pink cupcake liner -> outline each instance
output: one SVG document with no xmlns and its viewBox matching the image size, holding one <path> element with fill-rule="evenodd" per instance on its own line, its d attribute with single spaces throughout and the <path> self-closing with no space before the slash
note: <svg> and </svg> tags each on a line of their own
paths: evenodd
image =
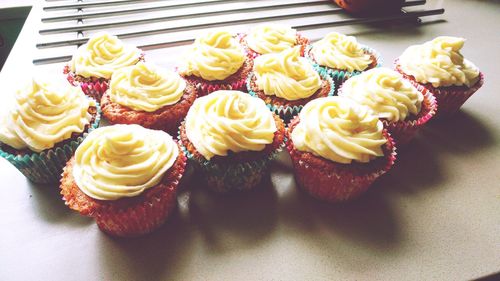
<svg viewBox="0 0 500 281">
<path fill-rule="evenodd" d="M 418 114 L 418 118 L 414 120 L 406 121 L 391 122 L 385 119 L 381 119 L 385 127 L 390 133 L 397 145 L 405 145 L 411 141 L 415 136 L 419 129 L 423 127 L 436 113 L 437 109 L 437 103 L 435 97 L 425 88 L 420 85 L 414 85 L 424 96 L 424 100 L 422 104 L 422 108 L 420 113 Z"/>
<path fill-rule="evenodd" d="M 198 91 L 198 97 L 206 96 L 207 95 L 213 92 L 220 90 L 233 90 L 244 91 L 246 88 L 246 77 L 232 83 L 224 83 L 223 81 L 219 82 L 206 81 L 194 80 L 190 80 L 194 82 L 192 82 L 195 86 Z M 185 79 L 189 80 L 191 79 L 187 78 Z"/>
<path fill-rule="evenodd" d="M 385 129 L 383 133 L 387 141 L 384 147 L 384 158 L 377 161 L 383 161 L 375 166 L 369 167 L 371 163 L 367 163 L 367 170 L 358 166 L 335 163 L 306 152 L 301 152 L 296 149 L 290 137 L 288 137 L 287 148 L 290 153 L 294 169 L 294 173 L 296 181 L 299 187 L 315 198 L 325 201 L 332 202 L 339 202 L 353 199 L 364 193 L 373 183 L 378 178 L 390 170 L 396 159 L 396 149 L 394 141 L 388 132 Z M 308 157 L 314 159 L 311 161 L 306 161 L 303 154 L 308 154 Z M 324 165 L 325 161 L 328 161 L 328 165 Z"/>
<path fill-rule="evenodd" d="M 125 237 L 135 237 L 149 233 L 161 226 L 173 212 L 177 204 L 177 199 L 176 192 L 180 181 L 183 176 L 186 166 L 187 158 L 181 153 L 177 161 L 181 161 L 176 169 L 175 174 L 170 176 L 167 180 L 154 187 L 160 189 L 155 194 L 145 196 L 137 202 L 133 203 L 126 207 L 121 207 L 119 203 L 111 205 L 96 207 L 92 207 L 92 203 L 81 197 L 81 191 L 75 193 L 74 180 L 72 177 L 72 171 L 73 159 L 69 161 L 67 165 L 64 169 L 61 181 L 61 194 L 65 203 L 69 208 L 79 212 L 82 215 L 94 218 L 99 228 L 104 232 L 112 236 Z"/>
<path fill-rule="evenodd" d="M 442 87 L 436 88 L 429 84 L 422 84 L 416 81 L 414 77 L 410 75 L 405 74 L 400 67 L 398 58 L 395 62 L 395 69 L 400 73 L 414 85 L 423 87 L 433 94 L 437 102 L 439 109 L 436 113 L 436 118 L 448 117 L 456 113 L 465 102 L 484 84 L 484 75 L 481 71 L 479 74 L 480 79 L 470 88 L 468 88 L 465 90 L 456 89 L 455 87 Z"/>
<path fill-rule="evenodd" d="M 66 65 L 64 68 L 63 73 L 67 75 L 66 77 L 69 83 L 75 86 L 80 86 L 85 95 L 89 96 L 93 98 L 100 103 L 101 98 L 104 93 L 108 88 L 109 84 L 109 80 L 98 79 L 86 81 L 78 81 L 77 75 L 74 72 L 70 71 L 69 66 Z"/>
</svg>

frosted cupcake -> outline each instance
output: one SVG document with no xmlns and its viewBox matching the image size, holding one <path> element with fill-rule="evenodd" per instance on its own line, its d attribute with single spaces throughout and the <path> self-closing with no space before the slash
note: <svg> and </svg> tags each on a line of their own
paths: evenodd
<svg viewBox="0 0 500 281">
<path fill-rule="evenodd" d="M 163 224 L 176 205 L 176 192 L 178 184 L 184 172 L 186 160 L 178 145 L 169 134 L 162 131 L 146 129 L 138 125 L 114 125 L 97 129 L 90 134 L 76 151 L 75 156 L 66 164 L 60 186 L 62 196 L 67 206 L 83 215 L 93 217 L 101 230 L 113 236 L 136 236 L 151 232 Z"/>
<path fill-rule="evenodd" d="M 34 79 L 25 87 L 16 92 L 14 107 L 0 119 L 0 156 L 6 159 L 30 180 L 37 183 L 54 183 L 59 181 L 63 166 L 72 156 L 75 150 L 89 131 L 91 131 L 98 126 L 100 118 L 100 110 L 98 104 L 93 100 L 85 96 L 81 89 L 59 81 L 39 77 Z"/>
<path fill-rule="evenodd" d="M 335 32 L 331 32 L 322 39 L 311 45 L 308 49 L 306 53 L 309 59 L 319 68 L 321 72 L 329 73 L 339 87 L 347 79 L 364 71 L 380 66 L 381 63 L 379 55 L 376 51 L 366 46 L 359 44 L 355 37 L 342 34 Z"/>
<path fill-rule="evenodd" d="M 335 87 L 331 78 L 326 74 L 320 75 L 309 62 L 306 58 L 300 56 L 300 47 L 295 47 L 276 54 L 269 54 L 260 56 L 255 59 L 253 71 L 249 76 L 247 80 L 247 87 L 250 94 L 263 100 L 270 109 L 284 119 L 287 120 L 296 115 L 306 103 L 316 98 L 333 95 Z"/>
<path fill-rule="evenodd" d="M 235 91 L 217 91 L 207 96 L 198 98 L 190 109 L 185 120 L 180 129 L 180 139 L 184 150 L 188 158 L 192 160 L 203 176 L 209 188 L 216 191 L 223 192 L 233 190 L 246 190 L 255 187 L 268 172 L 268 163 L 284 146 L 285 131 L 283 122 L 280 118 L 269 111 L 262 100 L 252 97 L 246 93 Z"/>
<path fill-rule="evenodd" d="M 370 109 L 349 99 L 341 97 L 327 97 L 314 100 L 306 105 L 301 112 L 288 126 L 288 140 L 287 147 L 290 153 L 294 169 L 294 174 L 298 185 L 311 195 L 319 199 L 329 201 L 344 201 L 358 196 L 368 189 L 375 180 L 389 170 L 395 161 L 395 147 L 391 137 L 383 128 L 383 124 L 376 115 L 372 114 Z"/>
<path fill-rule="evenodd" d="M 352 99 L 360 104 L 368 106 L 382 121 L 387 129 L 398 145 L 404 144 L 409 142 L 423 125 L 434 116 L 437 106 L 434 96 L 423 87 L 419 85 L 415 86 L 401 75 L 397 72 L 390 69 L 381 67 L 369 70 L 346 81 L 340 89 L 338 95 Z"/>
<path fill-rule="evenodd" d="M 199 96 L 203 96 L 218 90 L 242 90 L 245 86 L 245 80 L 252 67 L 252 62 L 245 54 L 243 48 L 236 39 L 228 31 L 218 30 L 206 34 L 196 39 L 184 56 L 184 60 L 183 64 L 179 66 L 178 71 L 185 79 L 197 89 Z"/>
<path fill-rule="evenodd" d="M 240 41 L 248 55 L 253 58 L 263 54 L 276 53 L 298 46 L 300 49 L 300 55 L 304 56 L 305 49 L 310 40 L 302 36 L 294 29 L 288 26 L 279 24 L 262 24 L 251 29 L 249 33 L 240 35 Z"/>
<path fill-rule="evenodd" d="M 114 72 L 110 81 L 109 88 L 102 97 L 101 104 L 104 116 L 113 124 L 117 123 L 124 124 L 138 124 L 147 128 L 163 130 L 173 135 L 176 135 L 181 122 L 186 115 L 189 108 L 196 98 L 196 91 L 193 86 L 188 84 L 180 75 L 174 72 L 162 69 L 151 64 L 140 62 L 138 64 L 120 69 Z"/>
<path fill-rule="evenodd" d="M 67 76 L 68 81 L 75 86 L 79 85 L 85 93 L 100 102 L 101 95 L 108 89 L 108 82 L 114 72 L 119 69 L 128 66 L 134 65 L 143 59 L 142 51 L 134 46 L 126 45 L 116 37 L 105 32 L 101 32 L 92 36 L 87 43 L 79 47 L 69 63 L 64 67 L 64 72 Z"/>
<path fill-rule="evenodd" d="M 410 46 L 404 52 L 396 61 L 396 70 L 401 73 L 415 85 L 420 85 L 433 93 L 437 101 L 439 108 L 436 116 L 446 116 L 455 113 L 464 104 L 466 100 L 478 90 L 482 85 L 484 81 L 484 76 L 475 65 L 463 57 L 460 51 L 464 45 L 465 39 L 456 37 L 444 36 L 440 36 L 421 45 Z"/>
</svg>

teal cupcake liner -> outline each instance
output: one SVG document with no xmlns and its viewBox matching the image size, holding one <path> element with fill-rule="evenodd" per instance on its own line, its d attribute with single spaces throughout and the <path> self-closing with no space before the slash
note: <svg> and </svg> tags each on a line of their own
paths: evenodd
<svg viewBox="0 0 500 281">
<path fill-rule="evenodd" d="M 286 122 L 287 122 L 297 115 L 302 109 L 305 105 L 291 106 L 285 106 L 281 105 L 277 106 L 266 102 L 266 106 L 273 112 L 282 118 Z M 322 79 L 327 80 L 330 85 L 330 90 L 327 96 L 334 96 L 336 89 L 336 85 L 335 83 L 329 74 L 325 72 L 320 72 L 315 66 L 315 70 L 321 75 Z M 252 71 L 248 76 L 246 82 L 247 89 L 248 93 L 254 97 L 259 98 L 255 91 L 253 91 L 251 85 L 251 81 L 254 75 Z"/>
<path fill-rule="evenodd" d="M 310 55 L 310 51 L 313 45 L 308 45 L 306 49 L 305 55 L 319 73 L 323 73 L 330 76 L 337 85 L 339 87 L 348 79 L 352 77 L 360 74 L 365 71 L 350 71 L 334 69 L 318 65 Z M 375 50 L 367 46 L 362 46 L 362 49 L 366 52 L 371 54 L 377 59 L 377 64 L 374 68 L 382 66 L 382 59 L 379 53 Z"/>
<path fill-rule="evenodd" d="M 208 187 L 214 191 L 222 193 L 232 191 L 239 191 L 252 189 L 259 184 L 268 173 L 268 168 L 270 161 L 274 159 L 285 147 L 286 139 L 280 146 L 268 156 L 263 159 L 236 164 L 217 164 L 203 158 L 196 157 L 192 154 L 181 144 L 181 148 L 188 159 L 202 175 Z"/>
<path fill-rule="evenodd" d="M 0 147 L 0 157 L 3 157 L 19 170 L 26 178 L 35 183 L 58 183 L 60 179 L 64 167 L 74 154 L 77 148 L 88 134 L 99 126 L 101 114 L 100 106 L 96 101 L 96 114 L 94 122 L 89 127 L 87 131 L 81 136 L 61 146 L 45 150 L 39 153 L 35 153 L 23 155 L 17 155 L 4 151 Z"/>
</svg>

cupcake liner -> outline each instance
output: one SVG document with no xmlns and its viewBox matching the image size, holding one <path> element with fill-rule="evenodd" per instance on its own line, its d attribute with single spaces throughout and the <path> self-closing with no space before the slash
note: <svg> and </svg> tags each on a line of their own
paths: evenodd
<svg viewBox="0 0 500 281">
<path fill-rule="evenodd" d="M 85 95 L 89 96 L 93 98 L 100 103 L 101 98 L 104 93 L 108 88 L 109 84 L 109 80 L 105 79 L 106 80 L 100 79 L 92 79 L 85 81 L 81 81 L 77 78 L 77 74 L 71 71 L 67 64 L 64 68 L 63 73 L 67 75 L 66 77 L 69 83 L 75 86 L 80 86 Z"/>
<path fill-rule="evenodd" d="M 177 203 L 176 196 L 176 190 L 185 170 L 186 158 L 181 152 L 177 161 L 181 161 L 170 169 L 176 169 L 164 177 L 161 183 L 153 188 L 157 188 L 150 193 L 141 194 L 137 197 L 120 199 L 115 202 L 107 203 L 107 205 L 100 205 L 100 200 L 91 200 L 78 189 L 72 175 L 72 171 L 74 162 L 74 158 L 69 161 L 65 168 L 61 182 L 61 193 L 66 205 L 83 215 L 93 217 L 101 230 L 109 235 L 123 237 L 133 237 L 149 233 L 161 226 L 166 220 L 175 208 Z M 123 205 L 124 202 L 119 200 L 133 200 Z"/>
<path fill-rule="evenodd" d="M 60 180 L 62 171 L 67 162 L 73 155 L 77 148 L 88 134 L 99 126 L 101 111 L 99 104 L 96 102 L 96 115 L 94 121 L 83 135 L 60 146 L 45 150 L 39 153 L 34 152 L 30 154 L 22 155 L 17 155 L 4 151 L 0 147 L 0 157 L 3 157 L 19 170 L 23 175 L 31 181 L 37 183 L 56 183 Z"/>
<path fill-rule="evenodd" d="M 447 87 L 440 87 L 436 88 L 429 84 L 422 84 L 416 81 L 414 77 L 410 75 L 405 74 L 400 67 L 397 59 L 395 62 L 395 69 L 407 79 L 415 86 L 420 86 L 424 88 L 433 94 L 437 102 L 439 108 L 436 113 L 436 118 L 448 117 L 456 113 L 465 102 L 484 84 L 484 75 L 481 71 L 479 74 L 480 78 L 471 88 L 463 89 L 458 89 L 455 87 L 450 87 L 448 90 Z"/>
<path fill-rule="evenodd" d="M 81 78 L 85 81 L 80 81 L 79 76 L 74 72 L 72 72 L 69 65 L 65 65 L 63 69 L 63 73 L 67 75 L 66 77 L 69 83 L 75 86 L 80 86 L 85 94 L 93 98 L 100 103 L 103 94 L 108 89 L 109 85 L 109 79 L 98 78 L 94 77 L 88 78 Z M 139 56 L 138 62 L 145 62 L 145 57 L 144 59 L 145 54 L 141 52 L 140 58 Z"/>
<path fill-rule="evenodd" d="M 384 126 L 389 132 L 398 146 L 405 145 L 411 141 L 415 136 L 419 129 L 425 125 L 436 113 L 437 109 L 437 103 L 435 97 L 426 89 L 420 85 L 416 85 L 417 89 L 424 94 L 424 100 L 422 104 L 421 112 L 419 114 L 417 119 L 408 121 L 390 122 L 386 120 L 381 119 L 384 124 Z"/>
<path fill-rule="evenodd" d="M 423 94 L 424 98 L 421 110 L 417 116 L 417 118 L 413 120 L 407 120 L 395 122 L 391 122 L 385 119 L 379 119 L 383 122 L 384 126 L 388 131 L 391 135 L 395 142 L 398 146 L 407 144 L 414 138 L 419 129 L 425 125 L 436 113 L 437 109 L 437 103 L 435 98 L 432 93 L 422 86 L 412 84 L 417 90 Z M 342 93 L 343 87 L 340 87 L 339 94 Z"/>
<path fill-rule="evenodd" d="M 237 37 L 241 45 L 242 45 L 247 56 L 253 59 L 261 55 L 261 54 L 250 49 L 244 40 L 247 35 L 248 34 L 241 33 L 237 35 Z M 309 39 L 303 36 L 299 33 L 296 34 L 297 38 L 298 45 L 301 45 L 300 56 L 304 57 L 305 55 L 307 45 L 308 47 Z"/>
<path fill-rule="evenodd" d="M 303 109 L 304 105 L 291 106 L 283 105 L 275 105 L 270 103 L 266 103 L 266 106 L 273 112 L 278 115 L 286 122 L 287 122 L 297 115 Z M 327 96 L 333 96 L 335 93 L 336 85 L 332 78 L 326 73 L 318 71 L 323 80 L 327 80 L 330 86 L 330 90 Z M 246 79 L 246 84 L 247 92 L 254 97 L 259 98 L 256 92 L 252 90 L 251 84 L 254 74 L 252 71 Z"/>
<path fill-rule="evenodd" d="M 216 91 L 221 90 L 236 90 L 240 91 L 245 89 L 245 78 L 242 78 L 232 83 L 217 82 L 205 81 L 199 81 L 199 80 L 194 84 L 198 92 L 198 97 L 201 97 L 209 94 Z"/>
<path fill-rule="evenodd" d="M 257 160 L 234 164 L 221 164 L 213 163 L 203 158 L 199 158 L 190 153 L 182 143 L 181 146 L 182 150 L 186 156 L 202 174 L 203 177 L 209 188 L 214 191 L 222 193 L 232 191 L 248 190 L 253 188 L 258 185 L 269 172 L 268 167 L 270 161 L 276 158 L 277 154 L 283 150 L 286 140 L 280 146 L 280 147 L 263 159 Z"/>
<path fill-rule="evenodd" d="M 352 71 L 334 69 L 323 66 L 321 66 L 315 62 L 314 58 L 312 57 L 310 53 L 312 45 L 308 45 L 305 52 L 305 55 L 310 61 L 319 73 L 324 73 L 330 76 L 337 85 L 338 88 L 349 78 L 360 74 L 367 70 L 359 71 L 356 70 L 351 72 Z M 367 53 L 374 56 L 376 60 L 377 64 L 374 68 L 382 66 L 382 59 L 379 53 L 375 50 L 367 46 L 362 46 L 362 49 Z M 371 69 L 373 68 L 368 68 Z"/>
<path fill-rule="evenodd" d="M 375 180 L 390 170 L 396 159 L 396 148 L 393 139 L 385 129 L 383 133 L 387 141 L 384 147 L 384 158 L 378 160 L 380 163 L 368 169 L 363 169 L 357 166 L 353 165 L 340 164 L 315 156 L 307 152 L 301 152 L 296 149 L 290 137 L 288 137 L 287 149 L 290 153 L 294 170 L 294 175 L 298 186 L 312 196 L 323 201 L 334 202 L 346 201 L 354 198 L 365 192 L 372 184 Z M 303 155 L 311 155 L 309 162 L 305 160 Z M 328 161 L 328 165 L 325 168 L 324 161 Z"/>
</svg>

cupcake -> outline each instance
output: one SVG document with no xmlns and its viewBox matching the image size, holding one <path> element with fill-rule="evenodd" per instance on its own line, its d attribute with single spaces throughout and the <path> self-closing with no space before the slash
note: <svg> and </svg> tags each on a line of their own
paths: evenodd
<svg viewBox="0 0 500 281">
<path fill-rule="evenodd" d="M 420 85 L 415 86 L 410 82 L 402 77 L 399 73 L 390 69 L 381 67 L 381 68 L 372 69 L 347 80 L 339 90 L 338 95 L 351 99 L 361 104 L 369 107 L 382 121 L 387 129 L 398 145 L 405 144 L 409 142 L 423 125 L 434 116 L 437 106 L 434 96 Z"/>
<path fill-rule="evenodd" d="M 437 101 L 439 108 L 436 116 L 448 116 L 458 111 L 468 98 L 472 95 L 482 86 L 484 79 L 483 75 L 474 64 L 464 58 L 460 51 L 464 44 L 465 39 L 456 37 L 444 36 L 436 38 L 421 45 L 410 46 L 404 52 L 396 61 L 395 66 L 397 71 L 401 73 L 414 84 L 424 87 L 434 95 Z"/>
<path fill-rule="evenodd" d="M 163 224 L 176 205 L 176 192 L 178 184 L 184 172 L 186 160 L 178 145 L 169 134 L 159 130 L 146 129 L 138 125 L 114 125 L 100 128 L 90 133 L 77 150 L 74 157 L 69 160 L 64 170 L 60 185 L 62 197 L 67 206 L 83 215 L 94 218 L 99 228 L 103 231 L 114 236 L 137 236 L 151 232 Z"/>
<path fill-rule="evenodd" d="M 56 81 L 40 77 L 36 77 L 27 86 L 16 92 L 14 107 L 0 119 L 0 156 L 6 159 L 30 180 L 36 183 L 55 183 L 59 181 L 64 165 L 72 156 L 75 150 L 87 134 L 98 126 L 100 118 L 100 107 L 93 99 L 87 97 L 79 87 L 72 86 L 62 81 Z"/>
<path fill-rule="evenodd" d="M 300 49 L 300 55 L 304 56 L 305 49 L 310 40 L 302 36 L 289 26 L 277 24 L 262 24 L 251 29 L 249 33 L 240 35 L 240 42 L 244 47 L 247 54 L 252 58 L 256 57 L 263 54 L 276 53 L 298 46 Z"/>
<path fill-rule="evenodd" d="M 101 32 L 92 36 L 87 43 L 79 47 L 69 63 L 65 67 L 63 72 L 67 75 L 67 80 L 72 84 L 76 86 L 80 86 L 85 93 L 100 102 L 101 97 L 108 87 L 108 82 L 114 72 L 119 69 L 128 66 L 134 65 L 143 59 L 142 51 L 134 46 L 126 45 L 116 37 L 107 33 Z"/>
<path fill-rule="evenodd" d="M 297 114 L 307 102 L 316 98 L 333 95 L 335 87 L 331 78 L 326 74 L 320 75 L 309 62 L 306 58 L 300 56 L 300 47 L 294 47 L 279 53 L 268 54 L 257 57 L 254 62 L 253 72 L 249 76 L 247 82 L 247 87 L 250 94 L 263 100 L 270 109 L 272 111 L 287 120 Z"/>
<path fill-rule="evenodd" d="M 197 89 L 199 96 L 203 96 L 218 90 L 242 90 L 245 86 L 245 80 L 252 67 L 252 60 L 246 57 L 243 48 L 236 39 L 227 31 L 218 30 L 218 31 L 209 32 L 201 37 L 198 37 L 190 47 L 184 58 L 184 63 L 178 69 L 179 73 L 191 84 Z"/>
<path fill-rule="evenodd" d="M 109 89 L 104 93 L 101 103 L 103 114 L 112 124 L 138 124 L 147 128 L 163 130 L 173 135 L 176 135 L 181 122 L 186 115 L 189 108 L 196 98 L 196 91 L 192 85 L 187 84 L 185 80 L 177 73 L 159 68 L 153 65 L 146 63 L 140 62 L 135 65 L 123 68 L 114 72 L 109 83 Z"/>
<path fill-rule="evenodd" d="M 344 201 L 355 197 L 366 191 L 375 180 L 389 170 L 395 161 L 395 147 L 391 137 L 383 127 L 383 123 L 373 114 L 369 108 L 346 98 L 336 96 L 316 99 L 308 103 L 297 117 L 292 120 L 288 127 L 288 138 L 287 147 L 290 153 L 294 169 L 294 173 L 298 186 L 316 198 L 327 201 Z"/>
<path fill-rule="evenodd" d="M 335 32 L 331 32 L 321 39 L 307 48 L 306 55 L 315 65 L 322 72 L 328 73 L 333 79 L 335 83 L 339 86 L 347 79 L 364 71 L 377 67 L 381 65 L 381 60 L 378 53 L 374 50 L 366 46 L 360 45 L 357 41 L 355 37 L 342 34 Z"/>
<path fill-rule="evenodd" d="M 285 131 L 283 121 L 276 115 L 269 111 L 262 100 L 253 97 L 245 93 L 237 91 L 217 91 L 207 96 L 198 98 L 190 109 L 180 129 L 180 138 L 185 154 L 194 164 L 204 178 L 208 187 L 213 190 L 220 192 L 224 192 L 232 190 L 246 190 L 255 187 L 268 173 L 268 163 L 284 146 Z"/>
</svg>

